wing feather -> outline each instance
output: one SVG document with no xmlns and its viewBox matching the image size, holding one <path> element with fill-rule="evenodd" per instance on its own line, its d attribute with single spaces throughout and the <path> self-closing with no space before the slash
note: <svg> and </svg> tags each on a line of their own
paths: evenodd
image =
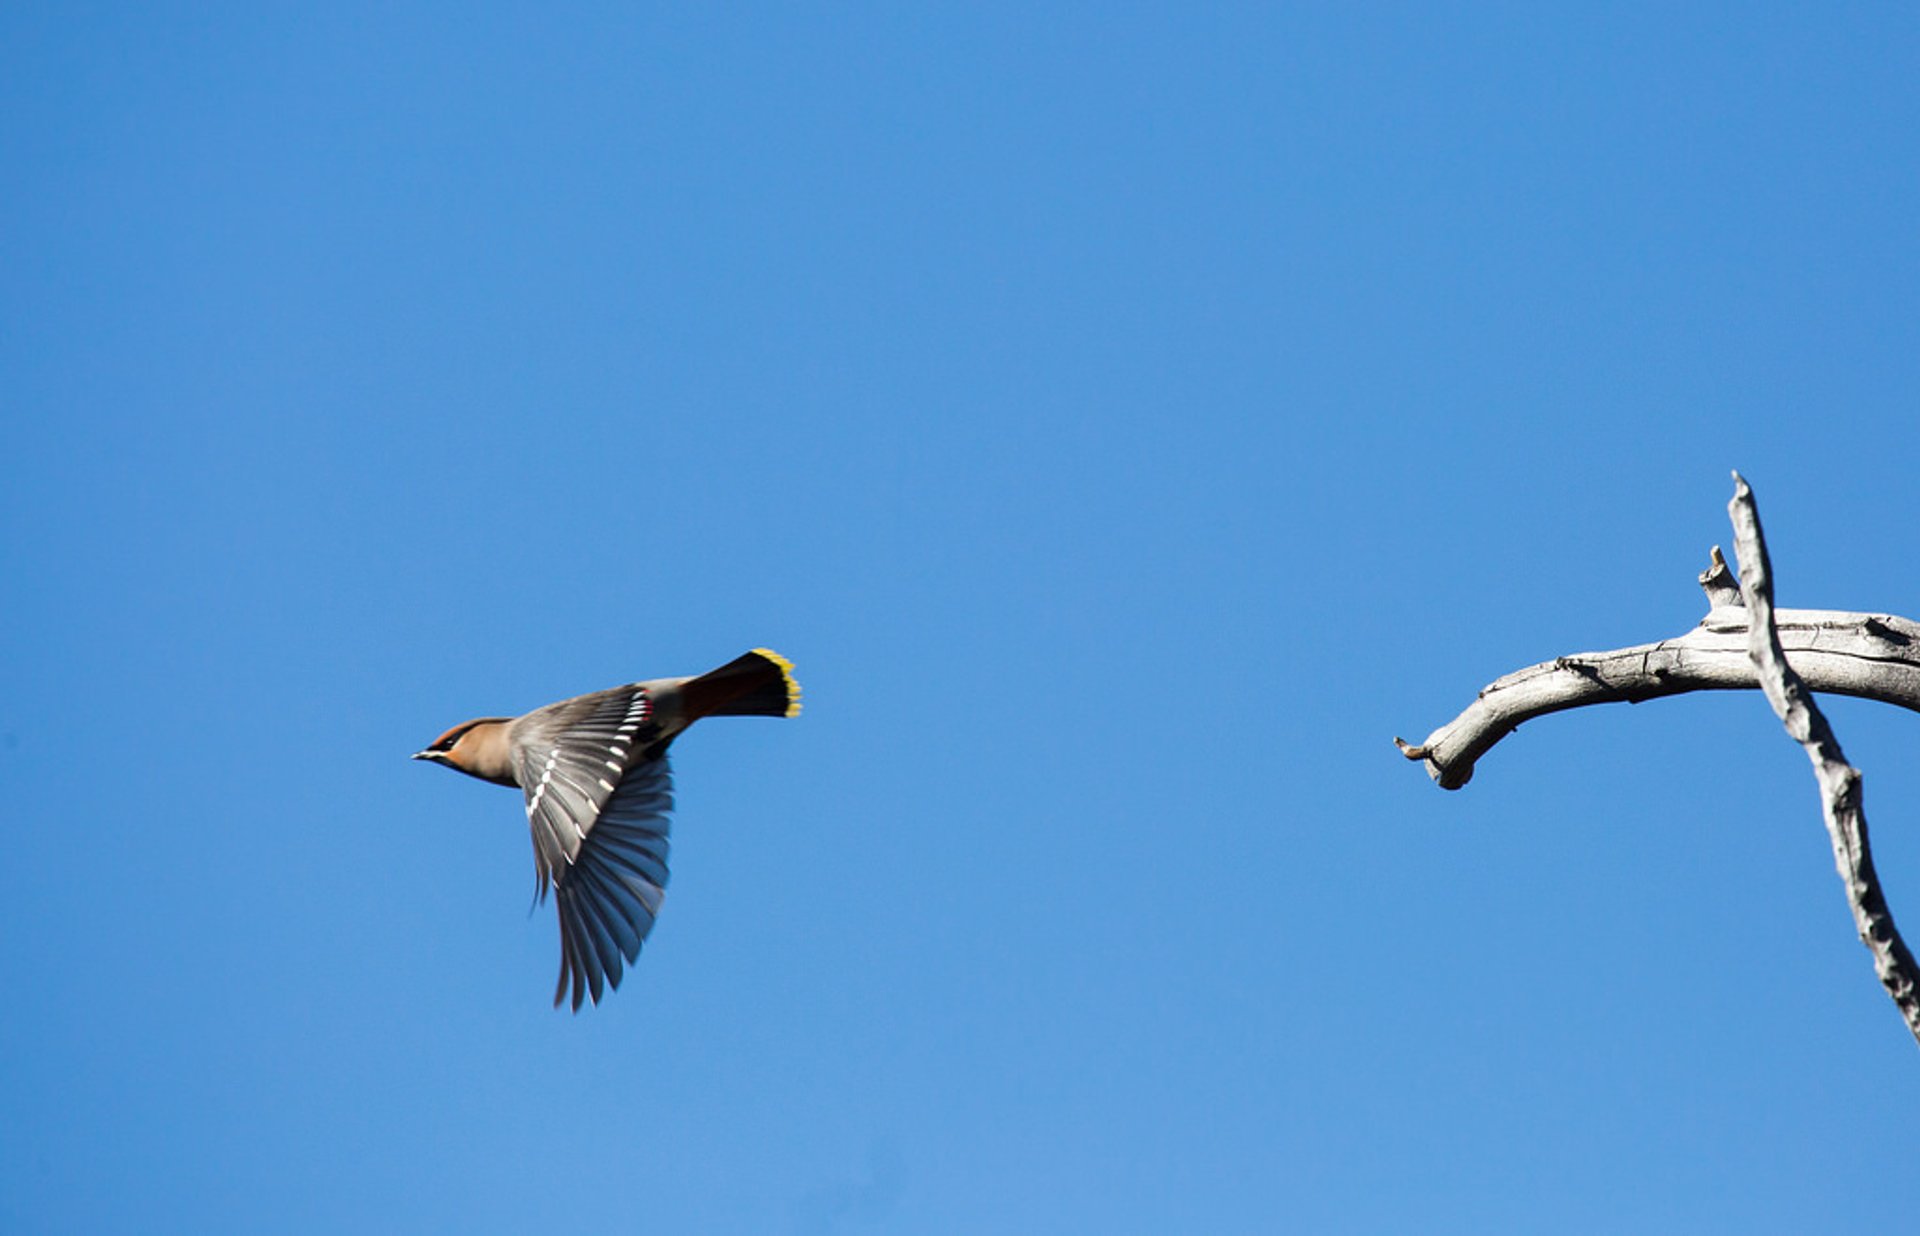
<svg viewBox="0 0 1920 1236">
<path fill-rule="evenodd" d="M 560 931 L 561 963 L 554 1004 L 569 1000 L 574 1010 L 618 987 L 627 965 L 635 961 L 659 911 L 668 877 L 669 815 L 673 804 L 670 769 L 657 743 L 661 736 L 646 690 L 636 684 L 557 704 L 520 720 L 514 739 L 518 777 L 526 792 L 540 898 L 553 891 Z"/>
</svg>

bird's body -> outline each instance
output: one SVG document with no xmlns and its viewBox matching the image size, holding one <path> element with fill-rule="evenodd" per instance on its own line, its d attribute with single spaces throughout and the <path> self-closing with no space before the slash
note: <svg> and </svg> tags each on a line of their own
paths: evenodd
<svg viewBox="0 0 1920 1236">
<path fill-rule="evenodd" d="M 666 885 L 671 781 L 666 755 L 668 745 L 696 719 L 725 715 L 794 716 L 799 711 L 799 689 L 788 661 L 769 650 L 759 648 L 705 675 L 641 681 L 551 704 L 515 718 L 483 718 L 456 726 L 416 755 L 481 779 L 523 789 L 535 853 L 538 896 L 555 893 L 563 954 L 555 1006 L 570 994 L 573 1009 L 620 983 L 624 962 L 633 963 L 659 909 Z"/>
</svg>

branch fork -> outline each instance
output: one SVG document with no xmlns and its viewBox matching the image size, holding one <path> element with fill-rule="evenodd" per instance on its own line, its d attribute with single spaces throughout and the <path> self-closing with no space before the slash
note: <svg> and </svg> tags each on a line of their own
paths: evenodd
<svg viewBox="0 0 1920 1236">
<path fill-rule="evenodd" d="M 1638 701 L 1699 690 L 1761 689 L 1793 739 L 1807 751 L 1822 793 L 1823 814 L 1856 928 L 1874 958 L 1876 972 L 1916 1040 L 1920 1042 L 1920 970 L 1893 923 L 1872 864 L 1859 771 L 1849 765 L 1812 692 L 1824 691 L 1877 700 L 1920 712 L 1920 625 L 1898 616 L 1837 611 L 1774 610 L 1771 571 L 1754 497 L 1737 472 L 1730 510 L 1741 573 L 1737 578 L 1716 546 L 1699 580 L 1710 609 L 1698 626 L 1675 638 L 1619 650 L 1564 656 L 1508 674 L 1485 687 L 1463 713 L 1416 744 L 1394 739 L 1405 758 L 1422 761 L 1431 777 L 1446 790 L 1467 785 L 1478 759 L 1524 721 L 1590 704 Z"/>
</svg>

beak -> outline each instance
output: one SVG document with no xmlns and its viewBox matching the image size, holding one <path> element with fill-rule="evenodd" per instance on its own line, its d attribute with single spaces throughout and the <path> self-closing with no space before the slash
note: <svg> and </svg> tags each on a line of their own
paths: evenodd
<svg viewBox="0 0 1920 1236">
<path fill-rule="evenodd" d="M 410 756 L 412 760 L 429 759 L 434 758 L 438 753 L 431 750 L 423 750 Z"/>
</svg>

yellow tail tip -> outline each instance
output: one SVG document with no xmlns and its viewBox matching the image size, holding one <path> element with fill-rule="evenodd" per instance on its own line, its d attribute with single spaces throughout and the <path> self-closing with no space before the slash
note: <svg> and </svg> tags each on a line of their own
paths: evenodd
<svg viewBox="0 0 1920 1236">
<path fill-rule="evenodd" d="M 788 706 L 783 715 L 789 718 L 798 716 L 802 709 L 802 690 L 793 673 L 793 663 L 788 659 L 771 648 L 752 648 L 752 652 L 765 658 L 780 669 L 785 685 L 788 698 Z"/>
</svg>

